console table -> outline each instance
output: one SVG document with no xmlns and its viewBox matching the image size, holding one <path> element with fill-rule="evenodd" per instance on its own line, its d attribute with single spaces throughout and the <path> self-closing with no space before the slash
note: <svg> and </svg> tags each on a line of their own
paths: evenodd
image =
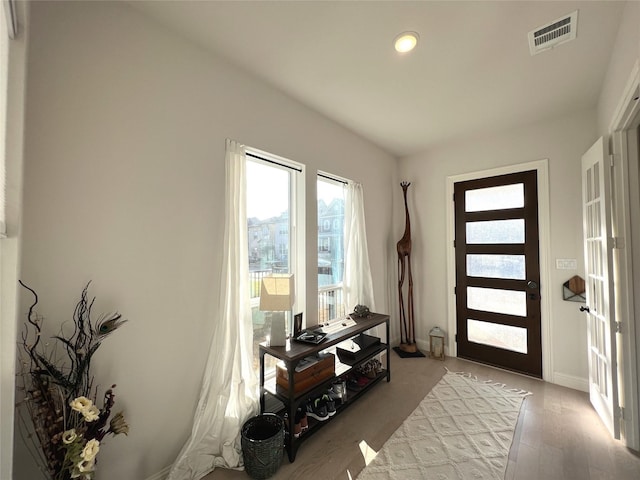
<svg viewBox="0 0 640 480">
<path fill-rule="evenodd" d="M 383 379 L 389 382 L 391 378 L 390 373 L 389 322 L 389 316 L 384 314 L 372 313 L 365 318 L 354 318 L 357 324 L 328 336 L 318 345 L 309 344 L 288 340 L 285 346 L 270 346 L 265 343 L 260 344 L 259 350 L 260 366 L 260 400 L 261 412 L 265 412 L 265 401 L 267 395 L 272 395 L 283 403 L 289 419 L 289 427 L 285 439 L 287 452 L 290 462 L 294 461 L 298 447 L 310 436 L 339 415 L 350 405 Z M 346 402 L 340 405 L 336 405 L 336 414 L 325 421 L 319 421 L 309 418 L 309 429 L 297 439 L 293 435 L 293 425 L 297 409 L 309 399 L 322 395 L 337 378 L 348 373 L 352 370 L 383 352 L 386 352 L 386 368 L 358 392 L 349 394 Z M 333 377 L 318 383 L 306 390 L 294 394 L 295 382 L 295 369 L 299 362 L 304 358 L 329 349 L 342 342 L 382 324 L 385 326 L 387 343 L 382 342 L 357 361 L 346 363 L 340 362 L 337 355 L 335 373 Z M 269 355 L 283 362 L 288 372 L 289 381 L 288 392 L 284 392 L 276 386 L 275 379 L 265 385 L 265 355 Z"/>
</svg>

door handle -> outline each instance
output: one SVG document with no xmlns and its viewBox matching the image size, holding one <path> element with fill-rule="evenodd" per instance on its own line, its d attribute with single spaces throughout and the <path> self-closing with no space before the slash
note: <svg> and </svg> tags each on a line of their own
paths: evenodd
<svg viewBox="0 0 640 480">
<path fill-rule="evenodd" d="M 581 306 L 580 309 L 581 312 L 585 312 L 589 313 L 590 311 L 589 307 L 587 306 Z"/>
<path fill-rule="evenodd" d="M 528 281 L 527 286 L 528 288 L 532 289 L 536 289 L 538 286 L 539 285 L 535 282 L 533 281 Z"/>
</svg>

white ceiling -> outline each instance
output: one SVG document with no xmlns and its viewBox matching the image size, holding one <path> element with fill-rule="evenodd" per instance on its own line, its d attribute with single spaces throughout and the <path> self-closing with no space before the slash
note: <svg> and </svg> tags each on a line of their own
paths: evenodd
<svg viewBox="0 0 640 480">
<path fill-rule="evenodd" d="M 517 125 L 523 125 L 582 109 L 595 108 L 625 3 L 614 1 L 474 1 L 468 2 L 446 1 L 259 1 L 132 1 L 131 5 L 274 86 L 319 112 L 399 157 L 416 153 L 457 137 L 480 135 Z M 579 9 L 577 39 L 535 56 L 530 56 L 527 37 L 529 31 L 570 13 Z M 393 48 L 393 38 L 406 29 L 418 32 L 421 40 L 412 54 L 398 55 Z"/>
</svg>

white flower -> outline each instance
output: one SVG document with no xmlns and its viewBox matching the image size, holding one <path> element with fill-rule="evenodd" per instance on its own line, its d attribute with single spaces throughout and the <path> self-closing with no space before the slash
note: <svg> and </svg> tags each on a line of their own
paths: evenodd
<svg viewBox="0 0 640 480">
<path fill-rule="evenodd" d="M 99 440 L 93 439 L 88 441 L 80 455 L 84 461 L 93 461 L 95 457 L 99 451 L 100 446 Z"/>
<path fill-rule="evenodd" d="M 119 412 L 110 420 L 110 427 L 109 431 L 115 435 L 123 433 L 128 436 L 129 427 L 124 418 L 123 412 Z"/>
<path fill-rule="evenodd" d="M 100 410 L 94 405 L 92 405 L 86 409 L 82 411 L 85 421 L 89 422 L 93 422 L 99 418 Z"/>
<path fill-rule="evenodd" d="M 93 458 L 89 460 L 87 459 L 81 461 L 77 464 L 77 468 L 79 472 L 84 473 L 92 472 L 94 468 L 95 464 L 95 460 Z"/>
<path fill-rule="evenodd" d="M 70 402 L 70 405 L 72 409 L 79 412 L 83 412 L 89 408 L 93 405 L 93 402 L 89 399 L 83 396 L 80 396 Z"/>
<path fill-rule="evenodd" d="M 64 432 L 63 435 L 62 440 L 63 438 L 63 443 L 68 445 L 69 444 L 73 443 L 77 437 L 77 435 L 75 429 L 71 429 Z"/>
</svg>

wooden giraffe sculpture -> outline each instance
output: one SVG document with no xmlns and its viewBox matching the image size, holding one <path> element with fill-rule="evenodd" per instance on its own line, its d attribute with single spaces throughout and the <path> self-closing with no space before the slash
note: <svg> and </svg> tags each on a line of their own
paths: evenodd
<svg viewBox="0 0 640 480">
<path fill-rule="evenodd" d="M 410 185 L 410 182 L 401 182 L 401 186 L 403 190 L 405 211 L 405 230 L 403 236 L 397 243 L 399 278 L 398 288 L 400 317 L 401 343 L 399 348 L 404 351 L 413 353 L 417 351 L 414 334 L 413 283 L 411 269 L 411 234 L 410 219 L 407 202 L 407 190 Z M 403 286 L 406 274 L 408 277 L 408 315 L 409 319 L 407 324 L 403 295 Z"/>
</svg>

